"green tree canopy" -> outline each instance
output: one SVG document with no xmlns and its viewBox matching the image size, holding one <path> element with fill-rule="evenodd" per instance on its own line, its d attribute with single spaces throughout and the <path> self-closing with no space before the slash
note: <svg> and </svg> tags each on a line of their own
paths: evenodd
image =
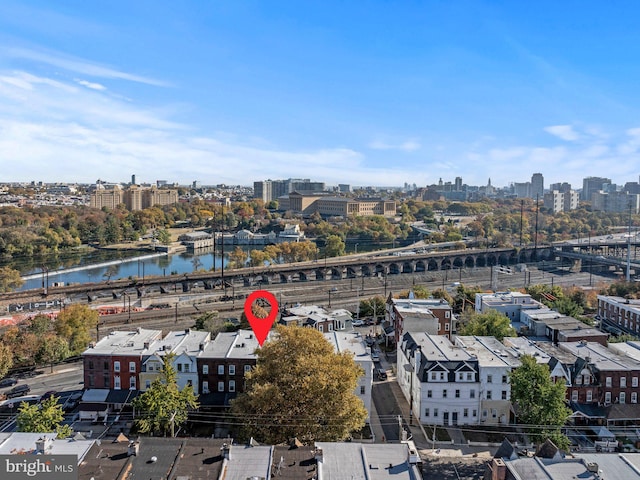
<svg viewBox="0 0 640 480">
<path fill-rule="evenodd" d="M 55 330 L 58 335 L 68 340 L 70 354 L 74 355 L 82 353 L 87 347 L 91 340 L 91 335 L 98 322 L 99 313 L 85 305 L 77 304 L 72 304 L 61 311 L 58 315 L 55 322 Z"/>
<path fill-rule="evenodd" d="M 553 383 L 547 364 L 538 364 L 533 356 L 525 355 L 520 357 L 521 365 L 510 373 L 511 391 L 511 398 L 516 410 L 519 424 L 524 424 L 529 434 L 539 442 L 543 442 L 546 438 L 550 438 L 559 448 L 566 450 L 569 446 L 569 439 L 561 433 L 561 429 L 571 413 L 565 402 L 566 386 L 563 380 Z"/>
<path fill-rule="evenodd" d="M 359 377 L 364 373 L 348 352 L 336 353 L 332 345 L 315 329 L 294 326 L 288 327 L 278 326 L 276 337 L 268 341 L 257 352 L 257 365 L 246 377 L 246 390 L 233 401 L 232 410 L 245 428 L 245 433 L 267 443 L 277 444 L 295 437 L 306 444 L 316 441 L 337 441 L 346 439 L 351 433 L 360 429 L 364 426 L 367 413 L 362 401 L 354 394 Z"/>
<path fill-rule="evenodd" d="M 340 236 L 336 235 L 329 235 L 326 240 L 324 252 L 327 257 L 334 257 L 341 256 L 345 254 L 345 243 Z"/>
<path fill-rule="evenodd" d="M 147 390 L 134 399 L 132 403 L 136 413 L 135 425 L 140 433 L 161 435 L 174 434 L 180 427 L 186 423 L 189 411 L 198 408 L 197 395 L 194 391 L 192 385 L 187 385 L 181 391 L 177 384 L 177 372 L 173 366 L 174 354 L 164 356 L 162 370 Z"/>
<path fill-rule="evenodd" d="M 360 317 L 373 317 L 377 318 L 384 317 L 385 313 L 385 299 L 381 296 L 376 296 L 368 299 L 364 299 L 360 301 L 359 308 L 359 313 Z"/>
<path fill-rule="evenodd" d="M 488 312 L 480 314 L 475 312 L 470 314 L 468 323 L 463 324 L 460 330 L 460 335 L 493 336 L 500 341 L 505 337 L 512 337 L 517 335 L 515 329 L 511 326 L 509 318 L 503 314 L 495 310 L 489 310 Z"/>
<path fill-rule="evenodd" d="M 65 438 L 71 435 L 72 431 L 70 425 L 63 425 L 64 413 L 61 405 L 58 401 L 58 397 L 52 396 L 40 403 L 31 405 L 25 402 L 21 402 L 17 416 L 17 428 L 19 432 L 47 433 L 56 431 L 59 438 Z"/>
<path fill-rule="evenodd" d="M 36 359 L 37 363 L 50 364 L 52 373 L 54 363 L 62 361 L 70 356 L 69 345 L 68 341 L 66 339 L 54 334 L 47 334 L 41 338 L 39 348 L 36 354 Z"/>
</svg>

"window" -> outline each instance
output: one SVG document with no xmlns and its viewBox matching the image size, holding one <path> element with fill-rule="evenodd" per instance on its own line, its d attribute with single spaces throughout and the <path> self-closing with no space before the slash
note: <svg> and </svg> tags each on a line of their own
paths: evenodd
<svg viewBox="0 0 640 480">
<path fill-rule="evenodd" d="M 229 383 L 229 392 L 235 392 L 236 390 L 235 380 L 230 380 Z"/>
<path fill-rule="evenodd" d="M 364 395 L 366 390 L 365 386 L 360 386 L 360 394 L 363 395 Z"/>
<path fill-rule="evenodd" d="M 324 330 L 323 328 L 323 325 L 318 325 L 318 329 L 322 334 Z"/>
<path fill-rule="evenodd" d="M 487 375 L 487 383 L 492 383 L 492 375 L 490 374 L 491 375 Z"/>
<path fill-rule="evenodd" d="M 109 368 L 109 363 L 105 361 L 103 365 L 104 370 L 108 370 Z"/>
<path fill-rule="evenodd" d="M 467 374 L 467 381 L 472 381 L 473 379 L 472 374 L 473 373 L 469 372 Z"/>
<path fill-rule="evenodd" d="M 606 377 L 606 387 L 610 388 L 612 385 L 612 377 Z"/>
<path fill-rule="evenodd" d="M 89 378 L 89 385 L 90 387 L 94 387 L 95 385 L 95 383 L 93 375 L 90 375 Z"/>
<path fill-rule="evenodd" d="M 120 363 L 119 361 L 115 361 L 114 364 L 114 371 L 116 372 L 120 372 Z"/>
<path fill-rule="evenodd" d="M 463 417 L 468 417 L 468 408 L 464 408 L 463 411 Z"/>
<path fill-rule="evenodd" d="M 492 392 L 491 390 L 487 390 L 486 395 L 487 400 L 491 400 L 492 398 Z"/>
<path fill-rule="evenodd" d="M 488 416 L 488 412 L 487 410 L 483 410 L 482 415 L 482 416 L 486 418 Z"/>
<path fill-rule="evenodd" d="M 145 389 L 149 389 L 151 385 L 151 381 L 150 380 L 146 380 L 145 385 Z"/>
<path fill-rule="evenodd" d="M 626 377 L 620 377 L 620 388 L 626 388 Z"/>
<path fill-rule="evenodd" d="M 632 387 L 638 387 L 638 377 L 632 377 Z"/>
<path fill-rule="evenodd" d="M 129 388 L 132 389 L 136 389 L 136 377 L 130 377 L 130 383 Z"/>
<path fill-rule="evenodd" d="M 620 392 L 619 397 L 619 403 L 622 404 L 626 403 L 626 392 Z"/>
<path fill-rule="evenodd" d="M 573 389 L 571 397 L 572 402 L 577 402 L 578 400 L 578 391 Z"/>
<path fill-rule="evenodd" d="M 430 410 L 431 409 L 427 408 L 425 410 L 425 416 L 428 417 L 430 416 Z"/>
<path fill-rule="evenodd" d="M 178 372 L 182 372 L 183 370 L 183 364 L 179 363 L 177 365 L 177 370 Z"/>
<path fill-rule="evenodd" d="M 450 311 L 445 311 L 445 318 L 448 318 L 446 319 L 450 318 Z"/>
<path fill-rule="evenodd" d="M 605 402 L 606 404 L 610 404 L 611 402 L 611 392 L 606 392 L 605 395 Z"/>
<path fill-rule="evenodd" d="M 245 374 L 251 371 L 251 365 L 244 365 L 244 372 Z"/>
<path fill-rule="evenodd" d="M 134 362 L 129 362 L 129 372 L 134 373 L 136 372 L 136 363 Z"/>
<path fill-rule="evenodd" d="M 437 379 L 436 374 L 436 372 L 431 372 L 431 380 L 435 380 Z"/>
<path fill-rule="evenodd" d="M 121 388 L 120 377 L 118 376 L 117 375 L 114 379 L 114 389 L 119 389 Z"/>
<path fill-rule="evenodd" d="M 477 411 L 478 410 L 474 409 L 473 408 L 472 415 L 474 418 L 477 417 Z"/>
<path fill-rule="evenodd" d="M 637 392 L 632 392 L 631 395 L 631 403 L 637 403 Z"/>
<path fill-rule="evenodd" d="M 428 390 L 427 393 L 427 398 L 432 398 L 432 390 Z"/>
<path fill-rule="evenodd" d="M 218 384 L 218 392 L 224 392 L 224 385 L 225 385 L 223 381 L 219 381 Z"/>
<path fill-rule="evenodd" d="M 445 374 L 444 372 L 440 372 L 440 380 L 445 380 Z"/>
<path fill-rule="evenodd" d="M 449 329 L 450 326 L 449 323 L 445 323 L 445 331 L 449 331 L 450 327 Z"/>
<path fill-rule="evenodd" d="M 235 375 L 236 371 L 236 366 L 234 365 L 229 365 L 229 375 Z"/>
<path fill-rule="evenodd" d="M 503 400 L 507 400 L 507 392 L 508 391 L 504 390 L 501 393 L 501 399 Z"/>
<path fill-rule="evenodd" d="M 225 366 L 223 365 L 219 365 L 218 368 L 218 375 L 224 375 L 225 371 Z"/>
<path fill-rule="evenodd" d="M 202 384 L 202 388 L 204 394 L 209 393 L 209 386 L 208 381 L 203 381 Z"/>
<path fill-rule="evenodd" d="M 495 418 L 497 417 L 497 409 L 492 409 L 492 417 Z"/>
<path fill-rule="evenodd" d="M 191 372 L 190 371 L 190 364 L 186 363 L 188 364 L 184 364 L 184 371 L 187 373 Z"/>
<path fill-rule="evenodd" d="M 448 390 L 444 389 L 442 394 L 442 398 L 447 398 L 447 391 Z"/>
<path fill-rule="evenodd" d="M 93 361 L 89 361 L 88 363 L 88 367 L 89 369 L 93 369 L 94 368 L 94 364 Z"/>
<path fill-rule="evenodd" d="M 208 375 L 209 371 L 209 365 L 205 364 L 204 366 L 203 364 L 202 371 L 203 375 Z"/>
<path fill-rule="evenodd" d="M 433 416 L 436 417 L 438 417 L 438 409 L 436 408 L 434 408 L 433 412 Z"/>
<path fill-rule="evenodd" d="M 473 389 L 471 390 L 470 391 L 470 398 L 473 399 L 475 398 L 475 390 Z"/>
<path fill-rule="evenodd" d="M 502 378 L 502 383 L 504 384 L 508 383 L 508 377 L 507 375 L 503 375 Z"/>
<path fill-rule="evenodd" d="M 455 398 L 460 398 L 460 391 L 461 390 L 457 389 L 455 391 Z"/>
<path fill-rule="evenodd" d="M 590 390 L 589 389 L 586 393 L 586 402 L 589 403 L 593 401 L 593 392 Z"/>
</svg>

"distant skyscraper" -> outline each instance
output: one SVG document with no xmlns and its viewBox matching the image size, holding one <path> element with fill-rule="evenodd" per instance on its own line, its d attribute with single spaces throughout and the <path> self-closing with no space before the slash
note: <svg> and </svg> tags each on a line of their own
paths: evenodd
<svg viewBox="0 0 640 480">
<path fill-rule="evenodd" d="M 462 189 L 462 178 L 458 176 L 458 177 L 455 178 L 455 191 L 461 191 Z"/>
<path fill-rule="evenodd" d="M 538 198 L 542 199 L 544 192 L 544 181 L 543 174 L 539 173 L 533 173 L 531 180 L 531 198 Z"/>
<path fill-rule="evenodd" d="M 603 189 L 605 184 L 611 184 L 611 179 L 602 177 L 587 177 L 583 179 L 583 188 L 581 194 L 581 200 L 588 201 L 592 201 L 592 197 L 593 193 L 597 192 Z"/>
<path fill-rule="evenodd" d="M 134 173 L 131 177 L 131 183 L 132 185 L 136 185 L 136 176 Z"/>
</svg>

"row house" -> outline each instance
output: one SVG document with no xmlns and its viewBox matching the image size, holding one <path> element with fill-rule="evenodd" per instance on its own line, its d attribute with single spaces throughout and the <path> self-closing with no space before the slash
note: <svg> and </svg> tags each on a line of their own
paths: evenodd
<svg viewBox="0 0 640 480">
<path fill-rule="evenodd" d="M 323 333 L 348 330 L 352 330 L 352 317 L 350 312 L 344 309 L 339 309 L 329 312 L 321 307 L 313 305 L 306 306 L 300 305 L 290 307 L 286 308 L 279 322 L 284 325 L 295 325 L 313 328 Z"/>
<path fill-rule="evenodd" d="M 569 352 L 577 357 L 572 373 L 572 383 L 568 390 L 568 395 L 571 402 L 583 404 L 597 404 L 605 407 L 614 404 L 637 404 L 638 400 L 640 372 L 640 361 L 631 357 L 617 354 L 611 350 L 597 343 L 582 341 L 580 342 L 568 342 L 559 344 L 559 348 Z"/>
<path fill-rule="evenodd" d="M 360 334 L 356 332 L 337 332 L 333 332 L 324 334 L 325 339 L 332 345 L 337 353 L 347 352 L 353 355 L 354 360 L 362 370 L 364 374 L 359 378 L 355 393 L 356 396 L 361 399 L 368 413 L 367 422 L 370 418 L 371 404 L 371 397 L 373 385 L 373 379 L 374 363 L 372 359 L 370 348 L 366 346 L 365 342 Z"/>
<path fill-rule="evenodd" d="M 520 321 L 521 314 L 525 311 L 546 308 L 543 304 L 535 300 L 528 294 L 514 291 L 512 292 L 480 293 L 476 293 L 475 300 L 475 311 L 478 313 L 485 313 L 489 310 L 495 310 L 502 313 L 510 319 L 512 323 Z"/>
<path fill-rule="evenodd" d="M 471 355 L 476 357 L 478 362 L 480 388 L 479 392 L 480 408 L 480 423 L 491 425 L 510 423 L 511 413 L 511 394 L 510 373 L 521 364 L 517 357 L 499 341 L 495 337 L 481 336 L 458 336 L 455 340 L 455 345 L 462 348 Z"/>
<path fill-rule="evenodd" d="M 256 364 L 257 358 L 255 353 L 259 346 L 258 342 L 251 330 L 240 330 L 236 332 L 220 332 L 215 339 L 207 344 L 197 358 L 197 367 L 200 380 L 199 385 L 200 403 L 205 406 L 228 406 L 231 400 L 244 390 L 245 382 L 244 377 Z"/>
<path fill-rule="evenodd" d="M 590 342 L 597 342 L 605 346 L 607 346 L 608 334 L 587 325 L 579 320 L 572 317 L 563 315 L 554 310 L 548 309 L 541 309 L 537 310 L 526 310 L 521 313 L 521 323 L 525 326 L 519 331 L 527 336 L 546 337 L 553 343 L 562 342 L 573 342 L 582 340 L 586 340 Z"/>
<path fill-rule="evenodd" d="M 162 331 L 138 328 L 134 331 L 114 331 L 102 338 L 99 342 L 90 344 L 88 349 L 82 354 L 84 375 L 84 384 L 86 389 L 110 389 L 117 390 L 138 389 L 140 384 L 139 375 L 142 369 L 143 358 L 150 353 L 149 348 L 150 344 L 161 338 Z"/>
<path fill-rule="evenodd" d="M 616 334 L 624 333 L 636 336 L 640 335 L 640 300 L 634 299 L 630 299 L 614 296 L 597 295 L 598 309 L 598 317 L 606 329 Z"/>
<path fill-rule="evenodd" d="M 397 350 L 397 381 L 410 406 L 411 414 L 416 414 L 421 423 L 447 426 L 462 424 L 476 425 L 480 423 L 480 377 L 477 357 L 469 353 L 463 348 L 453 345 L 447 337 L 431 335 L 424 333 L 409 332 L 404 334 Z"/>
<path fill-rule="evenodd" d="M 199 381 L 197 363 L 198 356 L 202 354 L 211 337 L 209 332 L 186 329 L 186 330 L 169 332 L 164 338 L 156 341 L 148 346 L 148 354 L 143 358 L 142 369 L 140 373 L 140 391 L 146 391 L 161 372 L 164 362 L 163 357 L 169 353 L 174 355 L 172 365 L 176 373 L 177 386 L 181 389 L 188 385 L 192 386 L 195 392 L 199 392 Z"/>
<path fill-rule="evenodd" d="M 451 305 L 443 299 L 397 299 L 389 296 L 386 307 L 389 324 L 394 327 L 394 340 L 397 345 L 406 332 L 425 332 L 432 335 L 441 335 L 451 339 L 451 335 L 455 332 L 455 318 Z"/>
</svg>

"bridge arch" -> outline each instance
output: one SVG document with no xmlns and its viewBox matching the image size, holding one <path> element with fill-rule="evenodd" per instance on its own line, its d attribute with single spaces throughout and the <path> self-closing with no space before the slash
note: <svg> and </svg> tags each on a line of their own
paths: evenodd
<svg viewBox="0 0 640 480">
<path fill-rule="evenodd" d="M 395 263 L 391 263 L 388 267 L 388 274 L 391 275 L 401 274 L 401 269 L 399 265 Z"/>
<path fill-rule="evenodd" d="M 347 278 L 357 278 L 356 267 L 351 266 L 347 266 L 346 270 L 346 274 Z"/>
<path fill-rule="evenodd" d="M 374 274 L 377 276 L 386 275 L 387 271 L 387 270 L 384 265 L 380 264 L 376 264 L 374 271 Z"/>
<path fill-rule="evenodd" d="M 368 265 L 363 265 L 361 268 L 361 272 L 363 277 L 369 277 L 372 275 L 370 266 Z"/>
<path fill-rule="evenodd" d="M 400 273 L 413 273 L 414 269 L 414 266 L 412 262 L 404 262 L 402 265 L 402 272 Z"/>
<path fill-rule="evenodd" d="M 330 271 L 330 276 L 332 280 L 340 280 L 343 278 L 342 269 L 340 268 L 331 268 Z"/>
<path fill-rule="evenodd" d="M 442 259 L 440 270 L 449 270 L 452 268 L 452 264 L 451 260 L 447 257 L 446 257 Z"/>
<path fill-rule="evenodd" d="M 459 269 L 464 267 L 464 262 L 463 258 L 460 257 L 456 257 L 453 262 L 453 268 Z"/>
<path fill-rule="evenodd" d="M 465 258 L 464 265 L 467 268 L 474 268 L 475 266 L 475 260 L 473 256 L 469 256 Z"/>
<path fill-rule="evenodd" d="M 425 272 L 427 268 L 427 266 L 424 261 L 420 260 L 416 262 L 415 267 L 415 272 Z"/>
<path fill-rule="evenodd" d="M 428 263 L 428 271 L 435 271 L 439 270 L 439 265 L 435 259 L 430 259 Z"/>
</svg>

